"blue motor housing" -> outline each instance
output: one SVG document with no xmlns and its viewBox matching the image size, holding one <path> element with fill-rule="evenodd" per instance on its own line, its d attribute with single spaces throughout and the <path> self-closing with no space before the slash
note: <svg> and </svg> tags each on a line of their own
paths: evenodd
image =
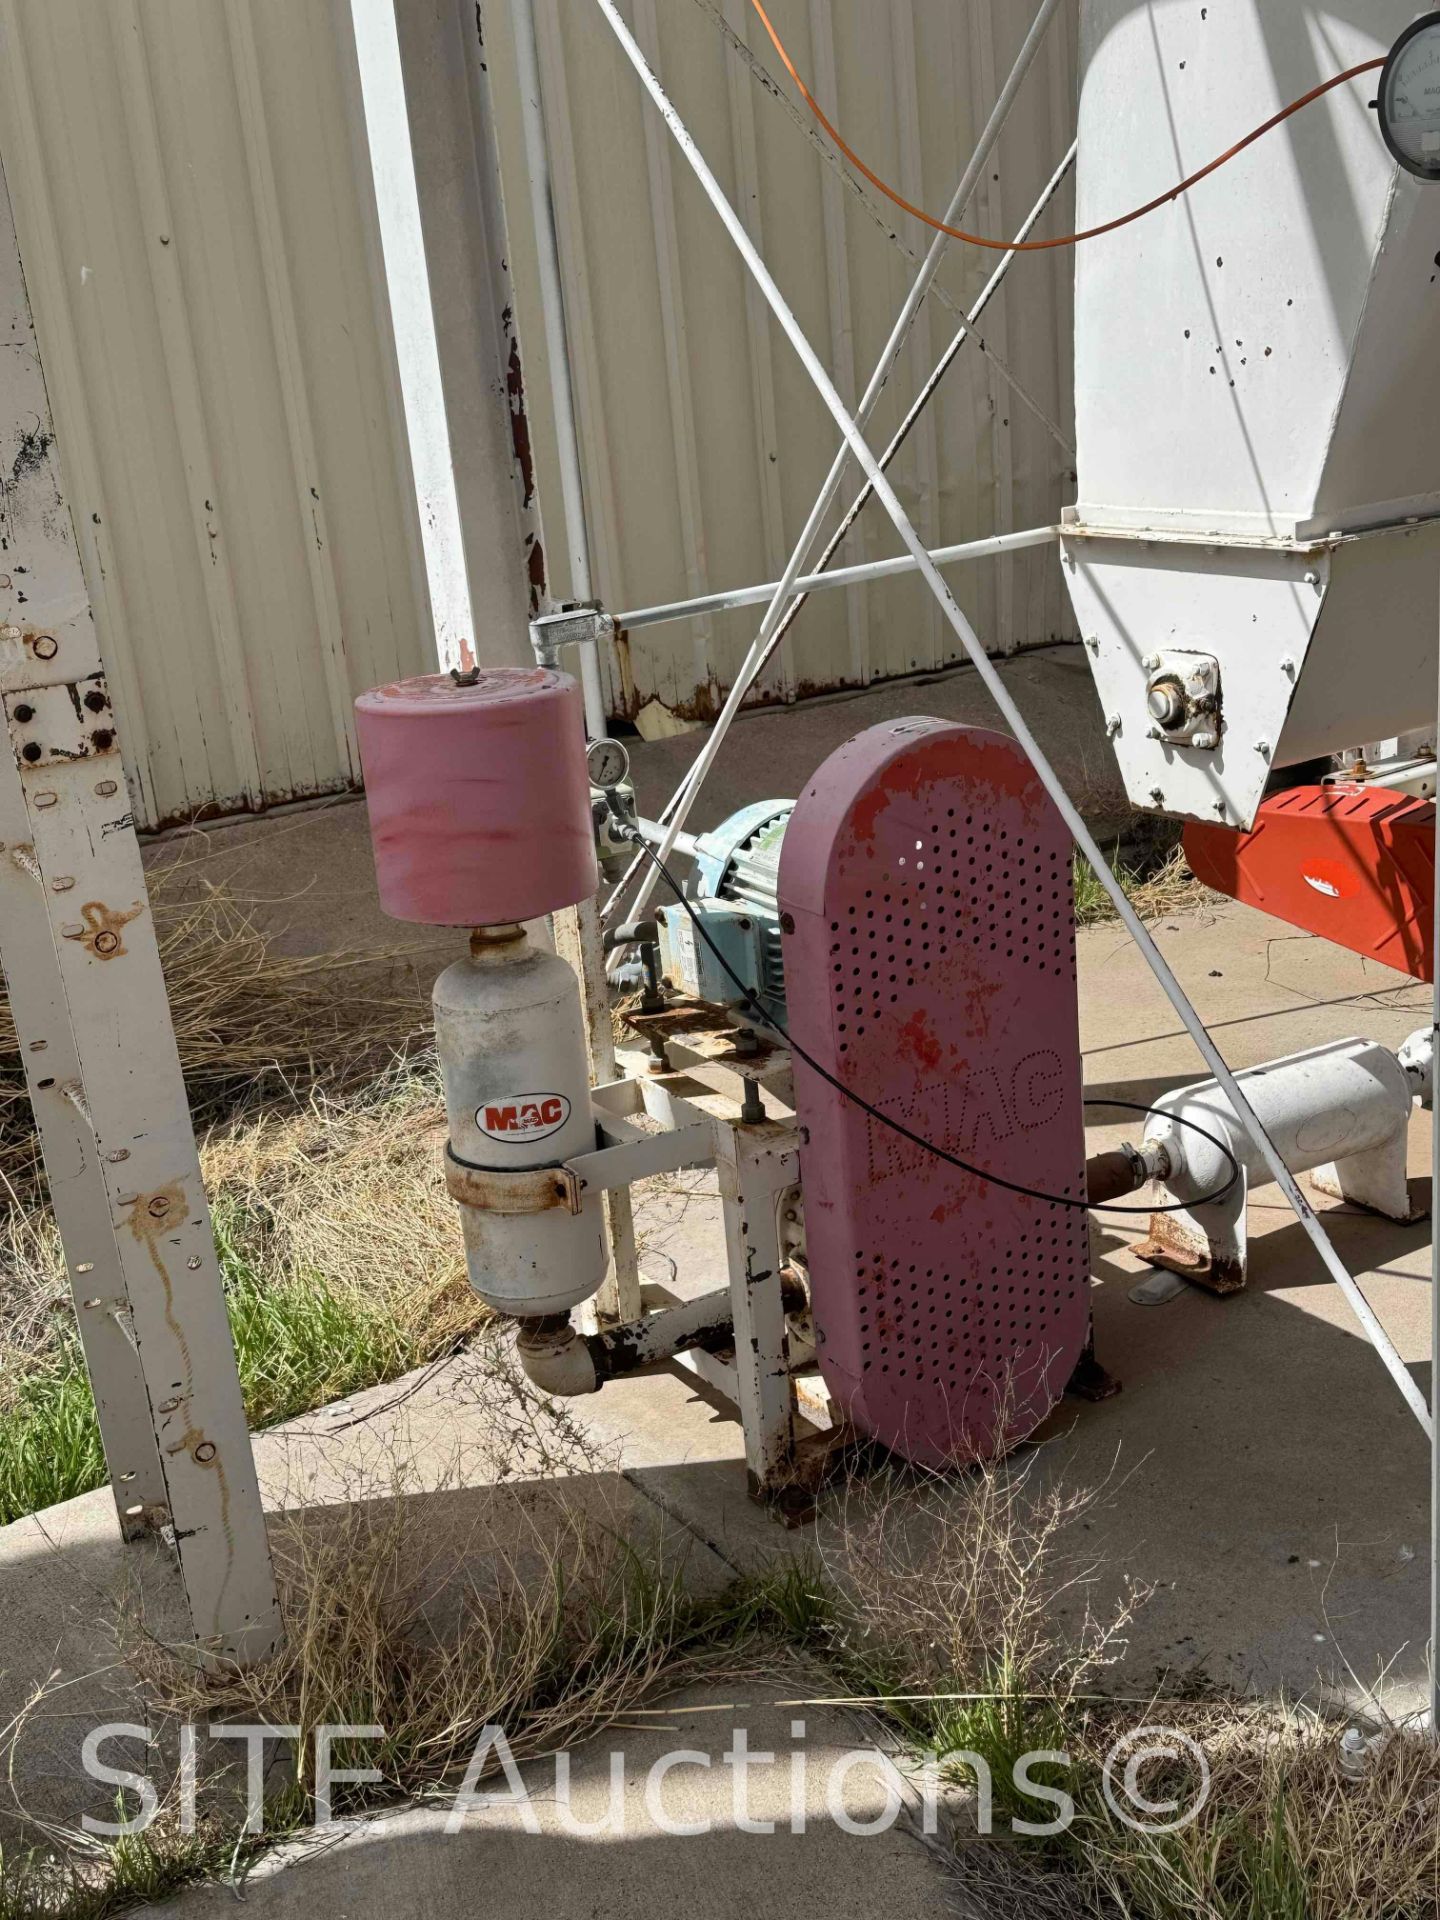
<svg viewBox="0 0 1440 1920">
<path fill-rule="evenodd" d="M 777 894 L 778 865 L 785 829 L 794 807 L 793 800 L 769 800 L 748 805 L 696 841 L 686 896 L 730 968 L 773 1018 L 784 1020 L 786 1003 Z M 743 1005 L 742 994 L 700 936 L 685 909 L 674 903 L 659 909 L 664 971 L 678 990 L 721 1005 Z"/>
</svg>

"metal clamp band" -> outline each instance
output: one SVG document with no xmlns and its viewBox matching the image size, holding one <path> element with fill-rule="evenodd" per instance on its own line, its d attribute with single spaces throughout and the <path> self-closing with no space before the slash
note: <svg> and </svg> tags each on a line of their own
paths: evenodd
<svg viewBox="0 0 1440 1920">
<path fill-rule="evenodd" d="M 557 1165 L 518 1171 L 504 1171 L 482 1168 L 458 1160 L 448 1142 L 445 1151 L 445 1174 L 447 1191 L 459 1204 L 498 1214 L 525 1215 L 559 1208 L 578 1215 L 582 1206 L 582 1184 L 567 1166 Z"/>
</svg>

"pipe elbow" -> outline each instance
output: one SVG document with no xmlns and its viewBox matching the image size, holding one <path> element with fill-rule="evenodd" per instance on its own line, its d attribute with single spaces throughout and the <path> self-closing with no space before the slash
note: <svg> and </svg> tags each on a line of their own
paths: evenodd
<svg viewBox="0 0 1440 1920">
<path fill-rule="evenodd" d="M 516 1352 L 525 1375 L 541 1391 L 556 1397 L 573 1397 L 598 1392 L 602 1383 L 589 1344 L 574 1328 L 568 1316 L 546 1316 L 545 1318 L 522 1321 L 516 1342 Z"/>
</svg>

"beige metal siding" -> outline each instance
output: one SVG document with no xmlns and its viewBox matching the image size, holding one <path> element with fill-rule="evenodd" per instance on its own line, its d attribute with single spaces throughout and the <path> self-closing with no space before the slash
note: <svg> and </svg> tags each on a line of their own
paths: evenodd
<svg viewBox="0 0 1440 1920">
<path fill-rule="evenodd" d="M 355 776 L 349 699 L 360 688 L 430 663 L 428 612 L 388 322 L 378 302 L 377 242 L 358 112 L 348 6 L 327 0 L 0 0 L 0 137 L 91 594 L 146 824 L 266 804 L 350 786 Z"/>
<path fill-rule="evenodd" d="M 835 431 L 592 5 L 536 0 L 599 591 L 617 610 L 777 576 L 834 454 Z M 781 70 L 747 0 L 628 0 L 627 14 L 847 397 L 857 398 L 883 346 L 929 233 L 820 161 L 789 81 L 770 92 L 723 36 L 723 20 L 773 75 Z M 869 164 L 920 205 L 943 211 L 1034 13 L 1023 0 L 775 0 L 775 23 L 822 101 Z M 1073 492 L 1071 455 L 1015 396 L 990 359 L 968 345 L 893 470 L 902 499 L 932 544 L 1055 521 Z M 948 665 L 959 650 L 922 585 L 913 579 L 815 599 L 766 682 L 772 698 Z M 1074 20 L 1061 9 L 969 211 L 978 230 L 1003 236 L 1022 220 L 1067 147 L 1074 128 Z M 979 332 L 1071 439 L 1071 264 L 1064 252 L 1021 258 Z M 752 611 L 637 632 L 627 647 L 615 700 L 630 711 L 654 698 L 681 714 L 712 711 L 758 623 Z M 953 571 L 960 602 L 997 653 L 1074 635 L 1054 552 L 1047 549 Z M 920 317 L 877 413 L 871 439 L 882 445 L 995 264 L 996 255 L 952 245 L 939 284 Z M 507 190 L 542 485 L 554 468 L 542 399 L 546 381 L 523 193 Z M 485 7 L 507 181 L 523 180 L 524 156 L 513 96 L 508 7 Z M 881 510 L 870 508 L 844 551 L 849 560 L 899 551 Z M 1067 185 L 1041 231 L 1066 231 L 1074 203 Z M 552 585 L 561 550 L 550 540 Z"/>
<path fill-rule="evenodd" d="M 145 824 L 270 804 L 351 784 L 350 694 L 433 661 L 428 598 L 368 171 L 348 0 L 0 0 L 0 138 L 91 592 Z M 834 430 L 590 4 L 537 0 L 599 591 L 617 608 L 776 576 L 833 455 Z M 790 89 L 768 90 L 722 36 L 722 20 L 772 73 L 778 65 L 745 0 L 632 0 L 630 15 L 848 396 L 864 384 L 929 236 L 821 162 Z M 775 0 L 779 28 L 859 151 L 913 198 L 943 208 L 1029 22 L 1030 0 Z M 1053 521 L 1070 493 L 1069 458 L 980 353 L 968 347 L 895 469 L 902 497 L 932 542 Z M 815 599 L 766 682 L 771 698 L 947 665 L 957 652 L 921 586 L 911 580 Z M 495 89 L 553 588 L 566 586 L 509 31 L 508 0 L 483 0 L 485 51 Z M 1073 127 L 1074 24 L 1062 8 L 971 211 L 986 232 L 1011 231 L 1052 171 Z M 628 713 L 656 698 L 681 715 L 712 710 L 756 627 L 753 613 L 640 632 L 611 666 L 612 705 Z M 1071 267 L 1063 253 L 1021 260 L 980 331 L 1069 436 Z M 1048 550 L 954 572 L 961 602 L 998 652 L 1072 633 L 1068 603 Z M 940 280 L 883 399 L 872 437 L 886 438 L 995 259 L 953 246 Z M 848 559 L 898 550 L 873 507 L 845 550 Z M 473 31 L 473 0 L 453 0 Z M 1068 189 L 1050 218 L 1069 220 Z"/>
</svg>

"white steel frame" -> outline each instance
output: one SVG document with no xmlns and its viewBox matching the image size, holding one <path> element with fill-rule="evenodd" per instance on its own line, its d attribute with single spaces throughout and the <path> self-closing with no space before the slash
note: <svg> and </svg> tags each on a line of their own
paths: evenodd
<svg viewBox="0 0 1440 1920">
<path fill-rule="evenodd" d="M 657 1172 L 711 1164 L 717 1167 L 735 1340 L 730 1357 L 689 1350 L 675 1360 L 722 1394 L 739 1410 L 750 1486 L 756 1496 L 771 1497 L 796 1483 L 798 1438 L 828 1423 L 824 1390 L 798 1370 L 812 1356 L 793 1342 L 782 1297 L 781 1274 L 785 1261 L 779 1218 L 781 1197 L 799 1182 L 799 1133 L 793 1110 L 789 1055 L 779 1049 L 743 1069 L 715 1060 L 702 1047 L 678 1038 L 666 1042 L 667 1072 L 615 1081 L 592 1092 L 601 1148 L 567 1163 L 581 1185 L 612 1192 Z M 767 1107 L 764 1120 L 746 1120 L 742 1115 L 746 1079 L 755 1082 Z M 642 1131 L 630 1124 L 639 1115 L 662 1131 Z M 678 1304 L 673 1295 L 662 1295 L 663 1306 Z"/>
<path fill-rule="evenodd" d="M 205 1661 L 249 1662 L 275 1646 L 280 1626 L 263 1516 L 213 1238 L 115 724 L 65 489 L 7 189 L 0 178 L 0 319 L 8 345 L 4 391 L 3 569 L 0 573 L 0 693 L 6 732 L 0 755 L 0 950 L 122 1533 L 127 1540 L 159 1533 L 177 1553 L 196 1650 Z"/>
</svg>

